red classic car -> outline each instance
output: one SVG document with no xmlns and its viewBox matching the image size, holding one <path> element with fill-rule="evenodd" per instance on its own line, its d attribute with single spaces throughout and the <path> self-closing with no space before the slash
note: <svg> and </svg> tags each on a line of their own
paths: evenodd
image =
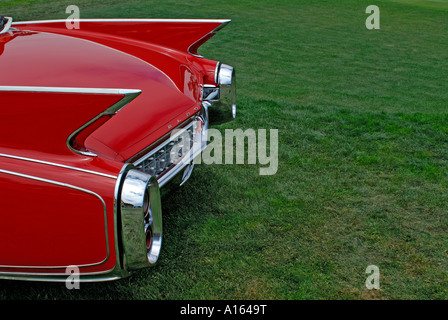
<svg viewBox="0 0 448 320">
<path fill-rule="evenodd" d="M 127 276 L 134 270 L 152 265 L 158 260 L 162 239 L 162 218 L 160 189 L 175 177 L 182 183 L 188 179 L 194 164 L 191 160 L 205 149 L 210 110 L 211 121 L 222 122 L 235 118 L 235 75 L 233 67 L 199 56 L 196 50 L 230 20 L 79 19 L 79 29 L 67 27 L 65 20 L 13 22 L 11 18 L 0 16 L 0 188 L 1 192 L 0 231 L 0 278 L 54 281 L 66 281 L 68 266 L 78 266 L 81 281 L 96 281 L 116 279 Z"/>
</svg>

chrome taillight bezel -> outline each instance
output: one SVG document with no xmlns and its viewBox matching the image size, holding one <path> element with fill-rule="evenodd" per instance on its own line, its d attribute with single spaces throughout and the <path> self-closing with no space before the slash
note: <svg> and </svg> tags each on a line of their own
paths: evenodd
<svg viewBox="0 0 448 320">
<path fill-rule="evenodd" d="M 204 107 L 208 109 L 210 114 L 210 123 L 215 124 L 221 124 L 235 119 L 237 110 L 236 97 L 236 78 L 235 69 L 231 66 L 218 62 L 215 72 L 215 81 L 216 85 L 204 84 L 202 90 L 202 98 Z"/>
<path fill-rule="evenodd" d="M 131 270 L 147 267 L 154 264 L 158 259 L 161 249 L 163 228 L 162 227 L 162 217 L 160 191 L 158 183 L 156 178 L 138 170 L 137 171 L 131 163 L 123 175 L 117 206 L 119 209 L 119 213 L 121 225 L 121 239 L 123 251 L 123 261 L 124 269 Z M 150 241 L 151 245 L 148 248 L 148 234 L 151 238 Z"/>
</svg>

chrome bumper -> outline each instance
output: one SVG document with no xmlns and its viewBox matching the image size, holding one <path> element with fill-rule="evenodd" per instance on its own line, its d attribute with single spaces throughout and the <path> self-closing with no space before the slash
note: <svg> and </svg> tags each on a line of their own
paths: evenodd
<svg viewBox="0 0 448 320">
<path fill-rule="evenodd" d="M 211 124 L 221 124 L 233 120 L 236 116 L 237 105 L 236 102 L 236 80 L 235 69 L 231 66 L 224 64 L 218 63 L 215 73 L 215 83 L 218 85 L 204 85 L 202 97 L 203 97 L 203 105 L 208 111 Z"/>
</svg>

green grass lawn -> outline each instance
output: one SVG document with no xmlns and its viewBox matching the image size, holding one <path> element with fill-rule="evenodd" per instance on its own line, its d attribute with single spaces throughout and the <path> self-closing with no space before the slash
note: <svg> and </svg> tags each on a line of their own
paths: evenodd
<svg viewBox="0 0 448 320">
<path fill-rule="evenodd" d="M 366 1 L 362 0 L 280 1 L 209 1 L 130 1 L 123 2 L 78 0 L 82 18 L 231 18 L 233 22 L 202 47 L 199 52 L 207 57 L 233 65 L 237 71 L 239 110 L 237 119 L 218 128 L 279 129 L 279 169 L 275 176 L 259 176 L 259 165 L 199 165 L 186 185 L 163 199 L 164 221 L 164 242 L 161 256 L 156 267 L 138 272 L 132 277 L 108 283 L 83 283 L 80 290 L 67 290 L 64 284 L 0 281 L 0 299 L 448 299 L 448 112 L 448 1 Z M 0 13 L 20 20 L 66 18 L 65 9 L 72 1 L 16 1 L 0 2 Z M 374 3 L 381 9 L 381 30 L 367 30 L 365 8 Z M 365 285 L 367 265 L 377 265 L 380 270 L 381 290 L 368 290 Z"/>
</svg>

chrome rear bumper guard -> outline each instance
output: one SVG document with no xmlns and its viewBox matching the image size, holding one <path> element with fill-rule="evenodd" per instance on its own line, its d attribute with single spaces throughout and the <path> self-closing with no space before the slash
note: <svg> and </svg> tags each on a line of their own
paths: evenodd
<svg viewBox="0 0 448 320">
<path fill-rule="evenodd" d="M 221 124 L 233 120 L 236 116 L 237 105 L 236 102 L 236 80 L 235 69 L 231 66 L 224 64 L 218 63 L 215 74 L 215 82 L 218 86 L 208 85 L 204 85 L 202 95 L 204 108 L 208 109 L 211 124 Z"/>
<path fill-rule="evenodd" d="M 121 218 L 121 238 L 123 251 L 122 262 L 124 270 L 133 270 L 147 267 L 154 264 L 157 260 L 159 256 L 162 242 L 162 215 L 160 193 L 159 186 L 156 178 L 140 171 L 136 170 L 133 165 L 128 165 L 122 175 L 118 192 L 117 206 L 119 206 L 119 215 Z"/>
</svg>

